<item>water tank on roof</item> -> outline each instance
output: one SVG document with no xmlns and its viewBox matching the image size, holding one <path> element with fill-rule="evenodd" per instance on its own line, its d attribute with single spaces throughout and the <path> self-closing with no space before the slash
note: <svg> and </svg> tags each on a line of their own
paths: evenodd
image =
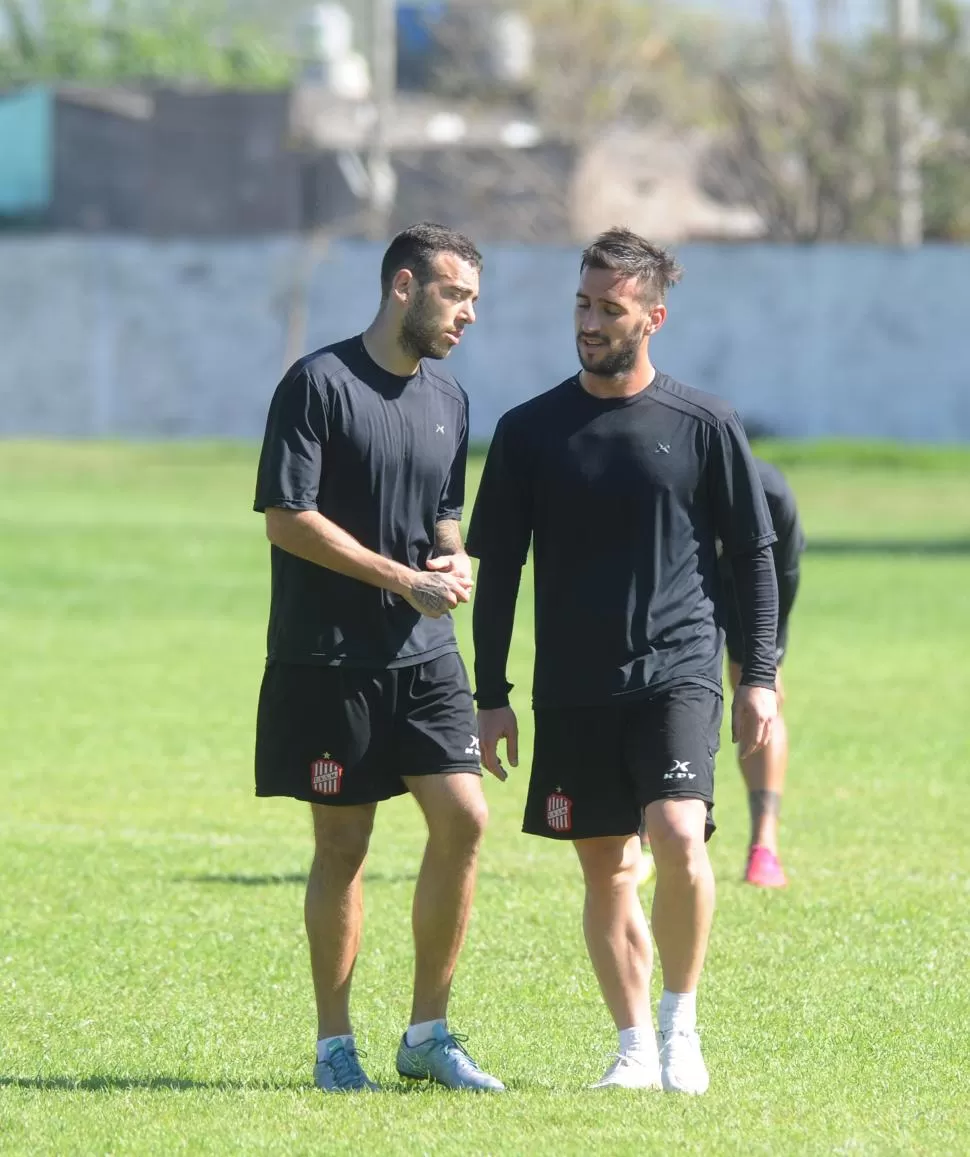
<svg viewBox="0 0 970 1157">
<path fill-rule="evenodd" d="M 489 49 L 492 74 L 499 83 L 514 87 L 527 82 L 532 74 L 534 51 L 534 36 L 532 27 L 527 17 L 518 11 L 499 11 L 493 19 Z"/>
<path fill-rule="evenodd" d="M 308 58 L 334 62 L 344 57 L 353 50 L 353 21 L 348 11 L 339 3 L 320 3 L 310 9 L 301 23 L 304 55 Z"/>
<path fill-rule="evenodd" d="M 370 70 L 365 57 L 353 49 L 354 29 L 352 16 L 343 5 L 331 2 L 314 5 L 300 21 L 298 31 L 300 51 L 304 64 L 303 79 L 323 85 L 335 95 L 351 100 L 363 100 L 369 96 L 371 88 Z"/>
<path fill-rule="evenodd" d="M 411 90 L 427 89 L 433 82 L 435 67 L 439 60 L 441 50 L 435 34 L 435 27 L 446 15 L 447 7 L 443 2 L 417 3 L 404 0 L 396 5 L 397 59 L 397 72 L 399 88 Z"/>
</svg>

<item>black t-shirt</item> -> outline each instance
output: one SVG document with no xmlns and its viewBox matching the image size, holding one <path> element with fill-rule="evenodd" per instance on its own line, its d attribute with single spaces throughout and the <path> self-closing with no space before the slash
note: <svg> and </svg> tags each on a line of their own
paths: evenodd
<svg viewBox="0 0 970 1157">
<path fill-rule="evenodd" d="M 781 470 L 759 458 L 754 459 L 764 489 L 776 537 L 772 550 L 779 592 L 779 635 L 783 634 L 795 599 L 800 573 L 800 557 L 807 547 L 794 495 Z M 729 556 L 725 554 L 721 560 L 722 581 L 725 601 L 724 614 L 736 622 L 737 618 L 734 587 L 734 579 Z"/>
<path fill-rule="evenodd" d="M 423 569 L 434 548 L 436 522 L 462 518 L 468 432 L 468 400 L 453 378 L 422 362 L 416 375 L 406 378 L 390 374 L 371 360 L 359 335 L 316 352 L 296 363 L 278 386 L 270 406 L 259 465 L 254 509 L 317 510 L 373 551 L 415 569 Z M 271 550 L 272 588 L 267 648 L 270 660 L 385 669 L 421 663 L 458 649 L 450 616 L 433 619 L 417 612 L 400 596 L 313 564 L 274 546 Z"/>
<path fill-rule="evenodd" d="M 732 553 L 756 552 L 776 538 L 755 463 L 737 416 L 723 401 L 658 374 L 651 386 L 631 398 L 602 400 L 587 394 L 576 376 L 505 414 L 496 429 L 469 529 L 467 551 L 492 565 L 521 568 L 531 543 L 534 552 L 536 657 L 532 700 L 537 705 L 601 704 L 683 683 L 699 684 L 720 692 L 722 635 L 716 623 L 715 602 L 719 587 L 717 539 Z"/>
</svg>

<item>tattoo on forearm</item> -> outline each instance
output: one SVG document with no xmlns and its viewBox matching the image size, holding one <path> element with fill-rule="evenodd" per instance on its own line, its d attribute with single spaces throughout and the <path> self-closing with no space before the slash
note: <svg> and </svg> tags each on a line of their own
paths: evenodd
<svg viewBox="0 0 970 1157">
<path fill-rule="evenodd" d="M 434 574 L 428 574 L 417 581 L 412 589 L 412 598 L 422 612 L 439 614 L 449 609 L 449 605 L 445 595 L 447 587 L 441 576 Z"/>
<path fill-rule="evenodd" d="M 756 790 L 749 792 L 749 805 L 752 822 L 757 823 L 762 819 L 768 817 L 776 817 L 780 814 L 781 794 L 777 792 L 766 790 Z"/>
<path fill-rule="evenodd" d="M 446 555 L 460 553 L 464 549 L 461 535 L 460 524 L 455 520 L 444 520 L 436 524 L 435 533 L 435 546 L 437 555 Z"/>
</svg>

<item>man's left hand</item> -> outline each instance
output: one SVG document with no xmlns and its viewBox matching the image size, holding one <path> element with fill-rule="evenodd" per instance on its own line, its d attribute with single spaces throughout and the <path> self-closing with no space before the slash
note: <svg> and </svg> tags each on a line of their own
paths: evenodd
<svg viewBox="0 0 970 1157">
<path fill-rule="evenodd" d="M 740 757 L 744 759 L 765 747 L 770 741 L 773 724 L 778 708 L 776 691 L 764 687 L 740 685 L 734 695 L 732 709 L 732 740 L 740 746 Z"/>
</svg>

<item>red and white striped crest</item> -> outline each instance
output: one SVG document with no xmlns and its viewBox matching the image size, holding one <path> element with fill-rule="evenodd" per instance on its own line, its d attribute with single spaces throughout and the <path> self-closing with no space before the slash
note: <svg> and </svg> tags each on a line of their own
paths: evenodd
<svg viewBox="0 0 970 1157">
<path fill-rule="evenodd" d="M 335 795 L 340 792 L 344 770 L 343 766 L 331 758 L 328 757 L 314 761 L 311 765 L 311 785 L 314 792 L 321 795 Z"/>
<path fill-rule="evenodd" d="M 573 802 L 570 798 L 559 792 L 554 792 L 547 797 L 546 806 L 546 812 L 547 822 L 550 828 L 558 832 L 569 832 L 572 827 L 572 814 Z"/>
</svg>

